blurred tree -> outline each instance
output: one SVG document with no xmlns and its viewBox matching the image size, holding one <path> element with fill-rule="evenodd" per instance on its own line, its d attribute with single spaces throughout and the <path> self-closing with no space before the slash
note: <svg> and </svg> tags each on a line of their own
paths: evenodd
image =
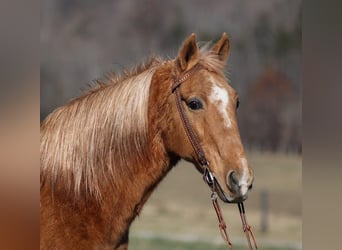
<svg viewBox="0 0 342 250">
<path fill-rule="evenodd" d="M 255 44 L 258 51 L 261 55 L 261 57 L 264 63 L 272 56 L 273 45 L 274 41 L 273 37 L 273 33 L 271 25 L 270 17 L 266 13 L 262 13 L 258 18 L 255 25 L 254 30 L 254 32 Z"/>
<path fill-rule="evenodd" d="M 300 125 L 293 121 L 299 117 L 295 115 L 299 113 L 298 98 L 295 92 L 292 84 L 283 73 L 270 68 L 264 71 L 256 80 L 252 85 L 249 92 L 249 99 L 242 111 L 245 118 L 243 120 L 244 125 L 242 134 L 246 136 L 249 146 L 255 149 L 276 151 L 280 149 L 286 151 L 295 151 L 299 146 L 300 138 L 294 138 Z"/>
<path fill-rule="evenodd" d="M 284 56 L 289 53 L 289 51 L 295 48 L 294 39 L 293 33 L 286 31 L 284 27 L 278 27 L 278 28 L 275 33 L 274 49 L 274 53 L 276 57 L 280 58 Z"/>
</svg>

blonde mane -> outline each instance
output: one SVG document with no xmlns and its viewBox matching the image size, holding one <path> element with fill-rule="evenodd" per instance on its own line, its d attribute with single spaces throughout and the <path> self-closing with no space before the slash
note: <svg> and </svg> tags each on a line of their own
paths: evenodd
<svg viewBox="0 0 342 250">
<path fill-rule="evenodd" d="M 161 61 L 155 57 L 140 65 L 133 70 L 118 76 L 110 75 L 103 81 L 97 81 L 97 85 L 82 96 L 59 108 L 49 115 L 41 125 L 41 185 L 48 180 L 53 188 L 60 183 L 74 189 L 76 197 L 80 196 L 81 189 L 85 188 L 86 192 L 101 199 L 100 184 L 107 179 L 114 179 L 113 165 L 122 166 L 133 156 L 141 157 L 146 145 L 148 120 L 147 120 L 149 89 L 154 71 Z"/>
</svg>

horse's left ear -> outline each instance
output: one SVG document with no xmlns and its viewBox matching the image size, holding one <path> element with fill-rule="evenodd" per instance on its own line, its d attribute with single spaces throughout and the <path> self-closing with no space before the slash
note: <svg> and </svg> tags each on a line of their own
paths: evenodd
<svg viewBox="0 0 342 250">
<path fill-rule="evenodd" d="M 224 31 L 221 38 L 212 49 L 213 52 L 218 55 L 219 59 L 224 62 L 226 62 L 227 59 L 229 54 L 230 48 L 230 42 L 227 34 Z"/>
<path fill-rule="evenodd" d="M 182 46 L 179 52 L 177 60 L 181 71 L 185 71 L 191 69 L 198 61 L 199 54 L 199 50 L 196 41 L 196 36 L 193 32 L 185 41 Z"/>
</svg>

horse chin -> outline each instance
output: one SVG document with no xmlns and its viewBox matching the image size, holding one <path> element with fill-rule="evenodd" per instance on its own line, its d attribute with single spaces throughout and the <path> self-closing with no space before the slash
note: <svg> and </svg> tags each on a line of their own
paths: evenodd
<svg viewBox="0 0 342 250">
<path fill-rule="evenodd" d="M 215 187 L 214 189 L 215 191 L 218 195 L 221 200 L 226 203 L 239 203 L 245 201 L 247 199 L 247 195 L 240 197 L 232 197 L 223 190 L 220 184 L 216 178 L 215 179 Z"/>
</svg>

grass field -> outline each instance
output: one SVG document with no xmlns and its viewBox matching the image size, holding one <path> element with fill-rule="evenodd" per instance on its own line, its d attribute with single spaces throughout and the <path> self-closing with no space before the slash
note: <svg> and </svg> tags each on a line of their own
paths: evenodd
<svg viewBox="0 0 342 250">
<path fill-rule="evenodd" d="M 219 244 L 212 244 L 205 242 L 198 241 L 196 242 L 185 242 L 172 240 L 158 239 L 143 240 L 139 239 L 133 238 L 130 243 L 130 249 L 135 250 L 145 249 L 154 250 L 210 250 L 226 250 L 229 248 L 225 245 Z M 295 248 L 287 247 L 275 247 L 269 246 L 271 247 L 263 247 L 258 249 L 267 250 L 292 250 Z M 248 246 L 234 245 L 233 248 L 235 250 L 248 250 Z"/>
<path fill-rule="evenodd" d="M 130 236 L 130 249 L 152 250 L 157 249 L 227 249 L 220 237 L 216 215 L 212 207 L 210 199 L 210 190 L 203 181 L 201 176 L 190 163 L 180 162 L 168 175 L 162 182 L 147 202 L 140 215 L 133 224 Z M 247 153 L 248 157 L 255 173 L 255 181 L 248 199 L 245 203 L 247 218 L 254 229 L 259 245 L 259 249 L 272 250 L 301 249 L 301 160 L 301 156 L 263 153 Z M 234 250 L 246 249 L 247 243 L 244 238 L 237 205 L 220 203 L 221 208 L 228 227 L 228 231 L 234 246 Z M 262 190 L 267 190 L 269 197 L 268 232 L 261 232 L 260 227 L 261 216 L 260 209 L 260 194 Z"/>
</svg>

